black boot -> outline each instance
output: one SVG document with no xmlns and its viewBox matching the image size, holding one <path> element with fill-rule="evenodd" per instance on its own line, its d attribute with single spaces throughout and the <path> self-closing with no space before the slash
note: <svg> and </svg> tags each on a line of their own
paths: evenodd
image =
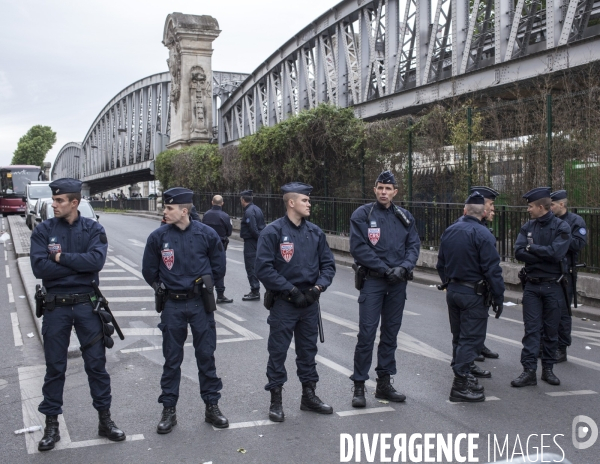
<svg viewBox="0 0 600 464">
<path fill-rule="evenodd" d="M 224 294 L 218 294 L 217 297 L 217 301 L 215 301 L 219 304 L 223 304 L 232 303 L 233 301 L 233 299 L 231 299 L 227 298 Z"/>
<path fill-rule="evenodd" d="M 354 381 L 354 389 L 353 387 L 354 392 L 352 402 L 352 407 L 361 408 L 366 406 L 365 389 L 365 381 Z"/>
<path fill-rule="evenodd" d="M 473 362 L 472 362 L 470 366 L 470 373 L 474 376 L 480 378 L 491 378 L 491 372 L 487 370 L 482 369 Z"/>
<path fill-rule="evenodd" d="M 250 293 L 247 294 L 243 296 L 242 300 L 245 301 L 260 300 L 260 294 L 259 290 L 251 290 Z"/>
<path fill-rule="evenodd" d="M 403 402 L 406 400 L 406 396 L 396 391 L 391 384 L 391 379 L 389 375 L 385 375 L 376 379 L 377 384 L 375 393 L 375 397 L 379 399 L 385 399 L 394 402 Z"/>
<path fill-rule="evenodd" d="M 484 346 L 480 354 L 484 356 L 485 357 L 494 359 L 499 358 L 499 354 L 495 352 L 492 351 L 484 345 Z"/>
<path fill-rule="evenodd" d="M 316 412 L 320 414 L 332 414 L 334 409 L 330 406 L 322 402 L 319 397 L 315 394 L 316 382 L 306 382 L 302 384 L 302 391 L 301 404 L 300 409 L 305 411 L 309 411 Z"/>
<path fill-rule="evenodd" d="M 536 371 L 533 369 L 524 369 L 523 373 L 515 380 L 511 381 L 511 385 L 514 387 L 518 387 L 533 386 L 537 385 Z"/>
<path fill-rule="evenodd" d="M 480 362 L 484 362 L 485 360 L 485 358 L 483 354 L 479 354 L 475 359 L 474 361 Z"/>
<path fill-rule="evenodd" d="M 567 360 L 567 348 L 568 347 L 564 346 L 558 348 L 555 355 L 556 359 L 556 363 L 560 363 L 568 361 Z"/>
<path fill-rule="evenodd" d="M 111 418 L 110 410 L 106 410 L 102 411 L 98 411 L 99 420 L 98 429 L 98 435 L 107 438 L 111 441 L 122 441 L 126 439 L 126 435 L 123 431 L 119 429 Z"/>
<path fill-rule="evenodd" d="M 469 380 L 467 375 L 460 375 L 455 373 L 455 375 L 452 386 L 449 398 L 450 402 L 481 402 L 485 400 L 485 396 L 483 392 L 475 392 L 469 388 Z"/>
<path fill-rule="evenodd" d="M 284 412 L 282 406 L 282 387 L 276 387 L 270 390 L 271 396 L 271 400 L 269 412 L 269 419 L 274 422 L 283 422 L 285 418 Z"/>
<path fill-rule="evenodd" d="M 542 372 L 541 379 L 547 382 L 548 384 L 558 386 L 556 385 L 560 385 L 560 381 L 557 376 L 553 373 L 553 367 L 551 366 L 547 366 L 542 368 Z"/>
<path fill-rule="evenodd" d="M 160 421 L 157 426 L 157 434 L 165 434 L 170 433 L 175 425 L 177 425 L 176 407 L 174 406 L 172 407 L 164 407 Z"/>
<path fill-rule="evenodd" d="M 44 434 L 42 438 L 38 444 L 38 451 L 45 451 L 53 449 L 55 446 L 56 442 L 60 441 L 58 415 L 52 416 L 46 416 L 46 425 L 44 430 Z"/>
<path fill-rule="evenodd" d="M 478 383 L 478 381 L 471 373 L 467 374 L 468 382 L 468 388 L 474 392 L 477 393 L 483 393 L 484 391 L 484 386 Z"/>
<path fill-rule="evenodd" d="M 229 428 L 229 423 L 227 419 L 221 412 L 217 403 L 214 404 L 206 404 L 205 417 L 205 422 L 211 423 L 214 427 L 219 428 Z"/>
</svg>

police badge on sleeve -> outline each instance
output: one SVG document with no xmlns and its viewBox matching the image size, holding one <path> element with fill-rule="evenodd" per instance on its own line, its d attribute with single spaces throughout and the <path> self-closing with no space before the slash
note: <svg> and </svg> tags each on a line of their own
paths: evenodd
<svg viewBox="0 0 600 464">
<path fill-rule="evenodd" d="M 380 228 L 368 228 L 368 238 L 372 245 L 376 245 L 378 242 L 380 238 L 381 232 L 380 233 Z"/>
<path fill-rule="evenodd" d="M 289 242 L 287 237 L 283 237 L 283 243 L 280 244 L 280 252 L 284 260 L 289 263 L 293 256 L 294 252 L 294 244 Z"/>
<path fill-rule="evenodd" d="M 171 270 L 174 264 L 174 250 L 169 248 L 169 244 L 168 243 L 164 243 L 161 251 L 163 263 L 164 263 L 168 270 Z"/>
<path fill-rule="evenodd" d="M 61 253 L 61 246 L 57 241 L 57 237 L 51 237 L 49 238 L 48 251 L 50 254 L 54 254 Z"/>
</svg>

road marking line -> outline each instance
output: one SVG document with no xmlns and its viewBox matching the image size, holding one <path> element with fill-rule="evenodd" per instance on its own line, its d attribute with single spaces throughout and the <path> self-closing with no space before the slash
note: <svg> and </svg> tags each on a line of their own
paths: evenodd
<svg viewBox="0 0 600 464">
<path fill-rule="evenodd" d="M 107 266 L 115 266 L 115 263 L 107 262 L 106 261 L 104 265 Z"/>
<path fill-rule="evenodd" d="M 245 337 L 251 340 L 260 340 L 264 338 L 239 325 L 219 314 L 215 311 L 214 316 L 215 320 L 225 326 L 241 335 L 243 337 Z"/>
<path fill-rule="evenodd" d="M 14 303 L 14 296 L 12 288 L 12 284 L 7 284 L 8 291 L 9 303 Z"/>
<path fill-rule="evenodd" d="M 14 338 L 15 346 L 21 346 L 23 345 L 23 341 L 19 325 L 20 327 L 18 316 L 16 312 L 11 312 L 11 317 L 13 334 Z"/>
<path fill-rule="evenodd" d="M 7 279 L 11 277 L 10 276 L 9 265 L 5 265 L 6 277 Z"/>
<path fill-rule="evenodd" d="M 229 262 L 231 262 L 237 264 L 244 264 L 244 263 L 239 261 L 228 258 L 225 259 Z"/>
<path fill-rule="evenodd" d="M 134 275 L 142 279 L 143 279 L 143 276 L 141 272 L 135 269 L 121 260 L 110 256 L 109 258 L 116 264 L 120 266 Z"/>
<path fill-rule="evenodd" d="M 146 244 L 142 242 L 135 239 L 128 239 L 132 244 L 133 245 L 138 247 L 145 248 L 145 246 Z"/>
<path fill-rule="evenodd" d="M 581 358 L 575 357 L 570 354 L 568 356 L 568 361 L 594 370 L 600 371 L 600 364 L 595 362 L 589 361 Z M 492 334 L 488 332 L 486 336 L 499 341 L 515 346 L 522 348 L 522 342 L 517 341 L 503 337 Z"/>
<path fill-rule="evenodd" d="M 354 372 L 338 364 L 331 360 L 320 355 L 317 355 L 315 358 L 316 361 L 336 371 L 341 373 L 349 378 Z M 364 384 L 373 388 L 376 388 L 376 382 L 370 380 L 366 380 Z M 293 346 L 289 348 L 294 349 Z"/>
<path fill-rule="evenodd" d="M 152 297 L 110 297 L 109 301 L 112 303 L 117 303 L 117 302 L 121 303 L 128 302 L 154 302 L 156 298 Z"/>
<path fill-rule="evenodd" d="M 500 398 L 493 396 L 491 396 L 487 397 L 486 395 L 484 402 L 493 401 L 499 401 L 500 399 Z M 453 402 L 449 400 L 446 400 L 446 402 L 453 405 L 464 404 L 468 404 L 470 403 L 464 402 Z"/>
<path fill-rule="evenodd" d="M 268 420 L 256 420 L 258 421 L 253 421 L 234 423 L 229 424 L 229 427 L 224 429 L 212 426 L 215 431 L 222 431 L 241 428 L 253 427 L 257 426 L 276 425 L 281 423 L 279 422 L 275 422 Z"/>
<path fill-rule="evenodd" d="M 388 407 L 369 408 L 363 409 L 355 409 L 353 410 L 336 412 L 336 414 L 342 417 L 376 413 L 385 412 L 392 412 L 396 410 L 392 407 L 386 406 Z"/>
<path fill-rule="evenodd" d="M 224 314 L 237 321 L 241 322 L 245 322 L 247 320 L 227 310 L 222 307 L 223 306 L 217 305 L 220 312 Z"/>
<path fill-rule="evenodd" d="M 7 260 L 7 252 L 8 251 L 4 250 L 4 256 L 6 262 Z"/>
<path fill-rule="evenodd" d="M 332 293 L 341 296 L 354 300 L 356 302 L 358 298 L 358 295 L 354 295 L 337 291 L 332 291 Z M 416 313 L 405 309 L 403 312 L 404 315 L 420 315 L 420 313 Z M 327 295 L 326 293 L 325 296 Z"/>
<path fill-rule="evenodd" d="M 117 255 L 118 259 L 119 257 L 121 261 L 125 263 L 131 267 L 135 268 L 139 267 L 138 265 L 124 256 L 122 255 Z"/>
<path fill-rule="evenodd" d="M 147 351 L 151 351 L 158 350 L 162 349 L 162 346 L 152 346 L 148 347 L 134 348 L 118 350 L 122 353 L 129 353 Z M 243 337 L 236 337 L 238 338 L 233 338 L 221 339 L 217 340 L 217 344 L 223 343 L 247 341 L 250 339 Z M 193 343 L 185 343 L 183 347 L 189 347 L 193 346 Z"/>
<path fill-rule="evenodd" d="M 116 311 L 112 311 L 113 316 L 118 317 L 160 317 L 160 314 L 153 310 L 152 311 L 146 310 L 142 311 L 140 310 L 128 311 L 122 310 L 124 311 Z M 111 301 L 113 300 L 111 297 Z"/>
<path fill-rule="evenodd" d="M 141 280 L 137 277 L 131 276 L 123 277 L 117 276 L 119 277 L 102 277 L 102 282 L 105 281 L 136 281 Z M 146 286 L 144 287 L 148 288 L 152 287 Z"/>
<path fill-rule="evenodd" d="M 123 328 L 122 331 L 125 336 L 162 336 L 162 331 L 157 328 Z M 226 329 L 221 327 L 216 327 L 216 334 L 221 336 L 234 335 Z M 193 333 L 188 327 L 188 335 Z"/>
<path fill-rule="evenodd" d="M 122 269 L 104 269 L 99 272 L 101 273 L 123 273 L 126 271 Z M 113 264 L 114 266 L 114 263 Z"/>
<path fill-rule="evenodd" d="M 60 448 L 61 449 L 72 449 L 101 445 L 122 443 L 120 442 L 115 442 L 111 441 L 106 438 L 99 439 L 95 439 L 75 442 L 71 442 L 68 446 Z M 127 436 L 124 442 L 144 440 L 145 438 L 143 434 L 137 434 L 135 435 Z M 57 445 L 57 449 L 59 449 Z M 61 432 L 62 435 L 62 429 Z M 61 439 L 62 442 L 62 436 Z"/>
<path fill-rule="evenodd" d="M 597 392 L 590 390 L 580 390 L 578 391 L 573 391 L 551 392 L 546 392 L 546 395 L 556 397 L 564 396 L 585 395 L 597 394 Z"/>
</svg>

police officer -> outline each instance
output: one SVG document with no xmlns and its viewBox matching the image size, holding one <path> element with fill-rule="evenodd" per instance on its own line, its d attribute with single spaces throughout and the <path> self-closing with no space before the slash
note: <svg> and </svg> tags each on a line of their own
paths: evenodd
<svg viewBox="0 0 600 464">
<path fill-rule="evenodd" d="M 163 333 L 163 354 L 165 359 L 161 381 L 162 393 L 157 401 L 163 404 L 163 412 L 156 431 L 160 434 L 168 434 L 177 423 L 176 406 L 178 399 L 185 340 L 188 333 L 188 323 L 191 328 L 197 365 L 201 396 L 206 405 L 204 420 L 219 428 L 226 428 L 230 424 L 221 412 L 218 405 L 222 383 L 216 372 L 214 353 L 216 346 L 216 332 L 213 312 L 207 312 L 195 281 L 201 276 L 211 275 L 215 282 L 223 277 L 225 269 L 225 256 L 220 237 L 212 228 L 190 218 L 189 213 L 192 207 L 192 190 L 176 187 L 164 192 L 166 224 L 150 234 L 144 251 L 142 273 L 147 283 L 156 289 L 162 283 L 166 288 L 167 300 L 161 313 L 161 323 L 157 326 Z"/>
<path fill-rule="evenodd" d="M 265 227 L 265 222 L 262 210 L 253 203 L 253 194 L 252 190 L 246 190 L 241 193 L 240 201 L 245 213 L 242 218 L 240 230 L 240 236 L 244 241 L 244 246 L 243 251 L 245 267 L 251 290 L 248 294 L 244 295 L 242 301 L 260 300 L 260 284 L 255 273 L 255 264 L 257 249 L 257 243 L 260 233 Z"/>
<path fill-rule="evenodd" d="M 395 352 L 405 304 L 407 282 L 419 256 L 420 242 L 413 217 L 408 211 L 393 204 L 392 200 L 397 193 L 396 182 L 392 172 L 384 171 L 377 178 L 374 189 L 376 202 L 363 205 L 352 213 L 350 227 L 350 251 L 357 265 L 366 275 L 358 300 L 359 306 L 359 334 L 354 356 L 354 371 L 350 379 L 354 381 L 353 407 L 366 407 L 365 382 L 369 377 L 373 349 L 378 325 L 381 319 L 380 339 L 378 351 L 376 398 L 397 402 L 404 402 L 406 397 L 395 390 L 391 383 L 391 376 L 396 374 Z"/>
<path fill-rule="evenodd" d="M 99 271 L 104 267 L 108 246 L 104 228 L 97 222 L 81 216 L 78 209 L 81 199 L 81 181 L 69 178 L 61 178 L 49 184 L 52 191 L 54 217 L 43 222 L 35 228 L 32 234 L 30 258 L 33 272 L 41 281 L 48 292 L 42 326 L 46 364 L 46 372 L 42 393 L 44 398 L 38 409 L 46 418 L 46 425 L 43 437 L 37 446 L 40 451 L 52 450 L 60 439 L 58 416 L 62 411 L 67 355 L 73 325 L 82 348 L 82 356 L 90 387 L 93 404 L 99 415 L 98 434 L 112 441 L 123 441 L 127 437 L 114 423 L 110 415 L 111 397 L 110 377 L 106 370 L 106 360 L 102 321 L 98 315 L 93 313 L 92 298 L 96 298 L 90 282 L 99 282 Z"/>
<path fill-rule="evenodd" d="M 569 273 L 568 277 L 569 281 L 568 291 L 569 305 L 573 303 L 573 296 L 576 283 L 578 256 L 580 251 L 587 243 L 587 230 L 585 222 L 581 216 L 567 210 L 568 200 L 566 190 L 559 190 L 551 193 L 551 209 L 555 216 L 564 221 L 570 226 L 571 234 L 571 239 L 568 252 L 566 256 Z M 571 318 L 566 304 L 561 313 L 561 319 L 558 331 L 558 350 L 556 356 L 556 363 L 565 362 L 567 359 L 567 347 L 571 345 Z"/>
<path fill-rule="evenodd" d="M 256 261 L 256 274 L 267 290 L 275 298 L 268 319 L 270 330 L 268 342 L 269 359 L 267 366 L 268 382 L 264 388 L 271 393 L 269 419 L 281 423 L 284 419 L 282 404 L 282 388 L 287 380 L 285 362 L 292 336 L 295 340 L 297 373 L 302 385 L 301 410 L 310 411 L 322 414 L 332 414 L 333 408 L 321 401 L 315 393 L 316 384 L 319 379 L 316 369 L 316 361 L 320 294 L 330 285 L 335 274 L 335 262 L 325 236 L 321 229 L 307 220 L 310 214 L 310 200 L 311 186 L 300 182 L 292 182 L 281 187 L 287 212 L 285 216 L 274 221 L 266 227 L 259 237 Z"/>
<path fill-rule="evenodd" d="M 200 221 L 201 223 L 201 219 L 194 205 L 191 209 L 190 212 L 190 220 Z M 163 214 L 163 217 L 161 221 L 161 225 L 167 224 L 165 214 Z M 164 200 L 163 198 L 163 202 L 164 204 Z"/>
<path fill-rule="evenodd" d="M 202 222 L 215 230 L 219 236 L 223 245 L 224 250 L 226 251 L 232 231 L 232 224 L 229 215 L 222 210 L 223 202 L 223 197 L 220 195 L 215 195 L 212 200 L 212 208 L 205 213 L 203 217 Z M 232 303 L 233 299 L 227 298 L 224 293 L 225 291 L 224 277 L 215 282 L 215 288 L 217 292 L 217 303 Z"/>
<path fill-rule="evenodd" d="M 540 344 L 541 332 L 543 328 L 542 379 L 551 385 L 559 385 L 560 381 L 553 372 L 553 366 L 556 361 L 555 356 L 558 345 L 558 327 L 560 322 L 562 306 L 566 304 L 565 298 L 559 282 L 565 271 L 565 257 L 571 241 L 570 228 L 568 224 L 555 216 L 550 209 L 551 205 L 550 188 L 540 187 L 527 192 L 524 196 L 528 204 L 527 211 L 532 219 L 523 225 L 515 243 L 515 258 L 525 263 L 524 291 L 522 304 L 525 333 L 522 342 L 521 362 L 524 372 L 510 384 L 515 387 L 537 385 L 536 371 L 537 365 L 537 354 Z"/>
<path fill-rule="evenodd" d="M 481 186 L 475 186 L 470 189 L 471 194 L 477 191 L 479 193 L 484 196 L 485 202 L 484 206 L 486 211 L 486 216 L 482 220 L 482 224 L 487 228 L 492 224 L 495 214 L 495 210 L 494 203 L 496 199 L 500 194 L 499 192 L 489 187 Z M 491 350 L 485 346 L 485 337 L 482 347 L 479 351 L 478 356 L 475 360 L 482 362 L 486 358 L 499 359 L 499 354 Z M 493 235 L 492 229 L 489 230 Z"/>
<path fill-rule="evenodd" d="M 505 288 L 500 265 L 500 258 L 495 246 L 495 239 L 482 223 L 488 213 L 484 205 L 484 196 L 475 190 L 465 202 L 464 219 L 451 225 L 442 235 L 438 256 L 437 269 L 442 281 L 447 287 L 446 297 L 452 335 L 453 356 L 451 365 L 454 372 L 454 378 L 449 399 L 453 402 L 477 402 L 485 400 L 484 389 L 471 372 L 471 365 L 485 338 L 488 314 L 488 308 L 484 303 L 486 292 L 491 292 L 494 303 L 493 308 L 498 318 L 502 312 Z"/>
</svg>

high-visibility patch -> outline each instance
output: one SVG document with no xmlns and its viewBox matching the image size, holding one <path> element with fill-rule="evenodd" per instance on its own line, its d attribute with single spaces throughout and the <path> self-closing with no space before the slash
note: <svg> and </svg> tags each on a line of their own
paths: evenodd
<svg viewBox="0 0 600 464">
<path fill-rule="evenodd" d="M 381 232 L 380 233 L 380 228 L 368 228 L 368 236 L 369 240 L 373 245 L 377 244 L 380 238 Z"/>
<path fill-rule="evenodd" d="M 162 249 L 161 252 L 163 261 L 168 270 L 171 270 L 174 264 L 174 250 L 172 249 Z"/>
<path fill-rule="evenodd" d="M 284 260 L 289 263 L 293 256 L 294 252 L 294 244 L 292 243 L 281 243 L 280 246 L 280 252 Z"/>
</svg>

